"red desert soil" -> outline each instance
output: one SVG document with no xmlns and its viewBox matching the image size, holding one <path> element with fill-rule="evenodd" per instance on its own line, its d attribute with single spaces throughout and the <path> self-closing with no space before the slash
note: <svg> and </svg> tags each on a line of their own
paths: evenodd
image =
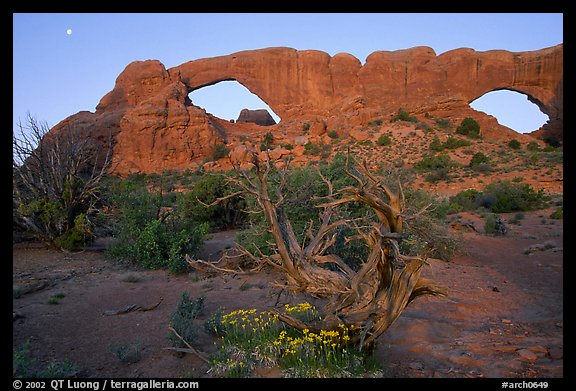
<svg viewBox="0 0 576 391">
<path fill-rule="evenodd" d="M 473 222 L 479 232 L 463 232 L 466 253 L 457 256 L 450 262 L 432 260 L 423 274 L 449 287 L 449 299 L 427 298 L 417 300 L 408 307 L 393 326 L 379 339 L 375 357 L 382 363 L 382 377 L 538 377 L 543 378 L 563 377 L 563 221 L 548 219 L 551 209 L 526 213 L 520 225 L 507 224 L 510 230 L 506 237 L 492 237 L 483 234 L 482 218 L 472 214 L 462 214 L 463 221 Z M 160 271 L 129 270 L 107 260 L 102 248 L 92 248 L 79 253 L 67 254 L 37 245 L 20 243 L 13 246 L 13 284 L 23 295 L 13 299 L 13 351 L 19 350 L 24 342 L 30 340 L 30 354 L 45 366 L 51 361 L 70 361 L 80 370 L 78 377 L 210 377 L 207 364 L 193 354 L 183 355 L 162 348 L 170 347 L 168 321 L 182 293 L 187 292 L 193 297 L 205 295 L 205 310 L 198 322 L 204 322 L 220 307 L 228 311 L 239 308 L 266 309 L 307 300 L 301 296 L 282 294 L 277 304 L 277 292 L 269 287 L 271 282 L 280 278 L 269 269 L 254 275 L 202 275 L 197 272 L 179 276 Z M 216 233 L 206 244 L 201 255 L 205 259 L 216 259 L 221 250 L 232 245 L 235 231 Z M 141 360 L 132 364 L 121 363 L 113 352 L 112 347 L 131 343 L 141 343 Z M 128 305 L 150 306 L 162 299 L 161 305 L 152 310 L 105 316 L 105 311 L 120 309 Z M 208 355 L 215 350 L 214 338 L 202 331 L 194 347 Z M 254 371 L 252 377 L 278 377 L 282 373 L 277 369 Z M 59 293 L 65 295 L 58 304 L 48 304 L 49 298 Z"/>
</svg>

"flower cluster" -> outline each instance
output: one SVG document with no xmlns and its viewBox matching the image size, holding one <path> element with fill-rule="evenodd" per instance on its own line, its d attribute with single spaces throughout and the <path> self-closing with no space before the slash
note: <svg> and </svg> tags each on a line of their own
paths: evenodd
<svg viewBox="0 0 576 391">
<path fill-rule="evenodd" d="M 346 376 L 351 368 L 360 365 L 363 361 L 350 343 L 351 337 L 355 332 L 354 327 L 341 324 L 335 329 L 327 330 L 312 330 L 306 329 L 299 331 L 280 322 L 277 314 L 267 311 L 247 310 L 239 309 L 223 315 L 220 322 L 224 330 L 219 349 L 222 359 L 214 364 L 229 370 L 228 375 L 233 374 L 242 361 L 243 371 L 256 365 L 279 365 L 287 376 Z M 283 312 L 306 323 L 319 319 L 317 309 L 309 303 L 301 303 L 293 306 L 287 305 L 283 308 Z M 230 356 L 232 351 L 236 353 L 236 364 L 226 361 Z M 245 362 L 244 358 L 250 362 Z"/>
</svg>

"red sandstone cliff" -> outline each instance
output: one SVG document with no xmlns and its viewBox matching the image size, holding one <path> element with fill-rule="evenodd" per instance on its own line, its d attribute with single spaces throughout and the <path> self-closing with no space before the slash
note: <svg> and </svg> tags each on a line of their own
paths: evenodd
<svg viewBox="0 0 576 391">
<path fill-rule="evenodd" d="M 552 135 L 561 139 L 563 128 L 563 44 L 549 48 L 527 52 L 511 52 L 499 50 L 480 52 L 465 48 L 453 50 L 437 56 L 431 48 L 421 47 L 395 51 L 377 51 L 368 56 L 364 65 L 352 55 L 341 53 L 332 57 L 321 51 L 278 48 L 244 51 L 225 56 L 195 60 L 167 69 L 157 60 L 139 61 L 129 64 L 117 79 L 114 89 L 102 98 L 94 113 L 80 112 L 55 125 L 55 131 L 69 125 L 79 127 L 96 139 L 103 140 L 111 133 L 114 138 L 114 171 L 124 174 L 134 171 L 159 172 L 165 169 L 183 169 L 199 163 L 212 154 L 216 144 L 226 143 L 230 135 L 249 131 L 244 122 L 235 124 L 217 119 L 192 103 L 187 96 L 191 91 L 226 80 L 236 80 L 262 99 L 281 117 L 281 123 L 262 129 L 292 134 L 302 132 L 302 124 L 309 122 L 311 136 L 318 136 L 329 130 L 350 132 L 376 118 L 387 118 L 401 107 L 416 115 L 427 113 L 459 122 L 464 117 L 473 117 L 481 124 L 483 136 L 488 139 L 503 140 L 526 137 L 498 124 L 494 118 L 470 108 L 469 103 L 490 91 L 508 89 L 526 94 L 551 120 L 534 135 L 541 137 Z"/>
</svg>

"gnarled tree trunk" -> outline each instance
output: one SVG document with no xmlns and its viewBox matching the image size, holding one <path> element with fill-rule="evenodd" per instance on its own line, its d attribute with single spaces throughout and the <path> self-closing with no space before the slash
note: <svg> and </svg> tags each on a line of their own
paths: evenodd
<svg viewBox="0 0 576 391">
<path fill-rule="evenodd" d="M 350 186 L 335 192 L 331 182 L 318 171 L 319 175 L 328 187 L 328 195 L 322 205 L 321 224 L 314 234 L 310 229 L 308 233 L 310 241 L 303 247 L 298 241 L 291 224 L 283 210 L 284 196 L 282 192 L 286 184 L 288 162 L 278 169 L 269 159 L 261 163 L 255 153 L 253 157 L 254 175 L 236 166 L 236 177 L 228 179 L 241 187 L 242 191 L 231 195 L 227 198 L 246 192 L 254 196 L 265 217 L 276 246 L 276 254 L 262 259 L 285 272 L 287 289 L 328 298 L 328 302 L 323 310 L 324 318 L 315 324 L 306 324 L 285 314 L 279 314 L 280 320 L 300 330 L 307 329 L 314 331 L 335 329 L 343 325 L 354 330 L 352 342 L 362 347 L 371 345 L 395 321 L 410 302 L 421 295 L 444 295 L 444 290 L 419 275 L 426 260 L 419 257 L 408 257 L 400 253 L 399 244 L 402 238 L 404 198 L 401 186 L 398 194 L 394 193 L 381 180 L 370 173 L 365 162 L 354 174 L 347 159 L 346 174 L 355 179 L 355 186 Z M 371 250 L 358 271 L 353 271 L 338 255 L 325 253 L 334 244 L 336 236 L 335 229 L 351 222 L 343 219 L 331 221 L 336 207 L 349 202 L 360 202 L 370 207 L 376 216 L 368 233 L 358 232 Z M 268 177 L 272 170 L 278 170 L 280 181 L 273 201 L 270 192 Z M 192 266 L 200 268 L 206 262 L 187 260 Z M 337 271 L 323 267 L 326 263 L 335 264 Z"/>
</svg>

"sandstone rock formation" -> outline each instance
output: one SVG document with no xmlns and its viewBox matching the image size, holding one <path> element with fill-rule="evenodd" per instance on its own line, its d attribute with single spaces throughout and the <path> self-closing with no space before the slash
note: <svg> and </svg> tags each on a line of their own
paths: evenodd
<svg viewBox="0 0 576 391">
<path fill-rule="evenodd" d="M 132 62 L 118 77 L 114 89 L 102 98 L 94 113 L 81 112 L 66 119 L 54 127 L 54 132 L 69 126 L 80 127 L 97 140 L 105 140 L 109 133 L 114 137 L 114 171 L 124 175 L 132 171 L 159 172 L 165 169 L 185 169 L 200 163 L 212 154 L 216 144 L 225 144 L 236 135 L 263 134 L 267 131 L 290 133 L 295 137 L 305 128 L 312 137 L 321 137 L 328 129 L 348 133 L 376 118 L 387 118 L 401 107 L 416 115 L 428 114 L 458 122 L 465 117 L 473 117 L 481 124 L 483 136 L 488 139 L 501 140 L 525 137 L 498 123 L 494 118 L 472 109 L 468 104 L 490 91 L 506 89 L 523 93 L 550 117 L 548 123 L 534 134 L 540 137 L 552 135 L 562 140 L 563 124 L 563 44 L 529 52 L 511 52 L 500 50 L 481 52 L 466 48 L 453 50 L 437 56 L 431 47 L 419 47 L 395 51 L 377 51 L 368 56 L 364 65 L 352 55 L 342 53 L 331 56 L 321 51 L 278 48 L 244 51 L 225 56 L 195 60 L 167 69 L 157 60 Z M 216 118 L 192 103 L 187 95 L 192 91 L 227 80 L 236 80 L 262 99 L 282 118 L 281 123 L 259 130 L 259 125 L 250 123 L 232 123 Z"/>
<path fill-rule="evenodd" d="M 262 126 L 269 126 L 277 124 L 274 119 L 266 109 L 251 110 L 247 109 L 243 109 L 240 113 L 238 118 L 236 122 L 242 122 L 253 123 Z"/>
</svg>

